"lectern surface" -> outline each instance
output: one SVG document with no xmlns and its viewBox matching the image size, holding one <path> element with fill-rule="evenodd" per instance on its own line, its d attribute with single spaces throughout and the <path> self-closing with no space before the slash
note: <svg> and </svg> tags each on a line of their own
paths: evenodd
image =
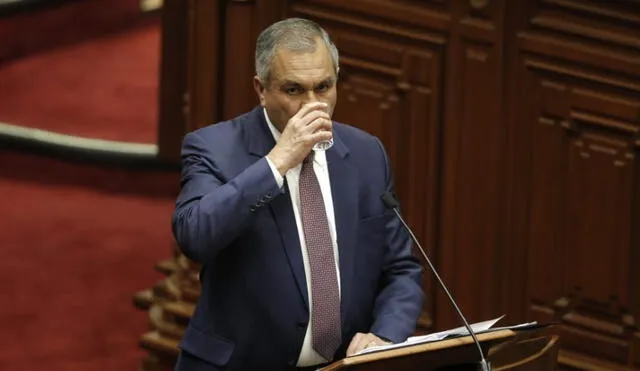
<svg viewBox="0 0 640 371">
<path fill-rule="evenodd" d="M 347 370 L 352 371 L 365 370 L 369 371 L 382 370 L 402 371 L 409 370 L 435 370 L 452 369 L 461 370 L 466 369 L 463 365 L 471 365 L 478 362 L 479 358 L 477 349 L 471 336 L 458 337 L 439 341 L 413 345 L 409 345 L 405 347 L 370 353 L 349 357 L 322 368 L 321 371 Z M 515 336 L 515 332 L 511 330 L 501 330 L 477 335 L 485 354 L 488 348 L 498 342 L 504 341 Z"/>
</svg>

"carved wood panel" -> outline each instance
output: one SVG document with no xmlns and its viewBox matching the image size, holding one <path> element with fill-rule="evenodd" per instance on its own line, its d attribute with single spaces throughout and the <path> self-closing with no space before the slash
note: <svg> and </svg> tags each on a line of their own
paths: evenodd
<svg viewBox="0 0 640 371">
<path fill-rule="evenodd" d="M 158 138 L 158 157 L 165 162 L 179 163 L 179 155 L 183 136 L 187 129 L 188 118 L 186 112 L 187 103 L 185 99 L 188 89 L 188 70 L 187 66 L 189 58 L 188 41 L 189 30 L 188 13 L 189 3 L 183 0 L 165 0 L 161 18 L 161 61 L 160 68 L 158 101 L 159 105 Z"/>
<path fill-rule="evenodd" d="M 334 119 L 360 128 L 379 137 L 388 151 L 395 176 L 397 193 L 402 203 L 403 212 L 419 238 L 432 253 L 436 251 L 436 225 L 438 206 L 439 143 L 441 132 L 441 117 L 443 48 L 445 41 L 441 34 L 418 28 L 407 34 L 401 25 L 391 22 L 384 25 L 370 23 L 370 18 L 350 11 L 355 2 L 331 1 L 303 2 L 292 2 L 290 9 L 291 15 L 314 19 L 325 27 L 341 52 L 340 64 L 339 99 Z M 425 288 L 432 293 L 431 278 L 427 273 L 425 277 Z M 375 10 L 377 6 L 389 5 L 389 1 L 380 1 L 370 8 Z M 428 303 L 428 312 L 433 313 L 433 300 Z"/>
<path fill-rule="evenodd" d="M 506 142 L 506 132 L 502 116 L 503 46 L 503 35 L 504 1 L 454 1 L 452 12 L 454 23 L 449 39 L 446 73 L 444 77 L 446 89 L 443 144 L 444 148 L 443 157 L 441 223 L 441 255 L 439 260 L 443 277 L 449 285 L 461 307 L 471 321 L 491 318 L 505 311 L 500 302 L 503 278 L 503 223 L 505 206 L 503 196 Z M 439 328 L 458 326 L 461 322 L 443 294 L 437 298 L 436 322 Z"/>
<path fill-rule="evenodd" d="M 638 365 L 639 273 L 639 182 L 640 168 L 636 160 L 640 127 L 640 34 L 629 31 L 640 29 L 640 1 L 605 2 L 557 0 L 540 0 L 514 12 L 514 47 L 510 58 L 512 78 L 508 120 L 511 124 L 513 160 L 511 164 L 511 216 L 508 228 L 511 244 L 518 250 L 512 253 L 514 268 L 511 276 L 517 279 L 520 270 L 520 283 L 510 283 L 511 291 L 525 303 L 523 315 L 531 319 L 562 322 L 563 363 L 578 367 L 604 359 L 608 368 L 615 368 L 615 364 Z"/>
<path fill-rule="evenodd" d="M 634 182 L 634 172 L 637 168 L 635 145 L 640 123 L 637 118 L 627 121 L 620 117 L 612 118 L 606 113 L 596 113 L 594 107 L 618 106 L 618 112 L 635 103 L 623 97 L 601 91 L 594 91 L 577 84 L 559 82 L 567 78 L 553 75 L 546 79 L 547 71 L 533 71 L 533 92 L 540 100 L 538 121 L 533 123 L 531 147 L 542 149 L 532 152 L 532 188 L 530 212 L 529 263 L 527 280 L 531 304 L 529 316 L 547 321 L 561 319 L 568 325 L 567 333 L 563 339 L 565 346 L 579 349 L 603 357 L 626 361 L 627 344 L 615 340 L 624 339 L 633 333 L 634 315 L 638 309 L 631 306 L 631 296 L 635 296 L 630 255 L 632 247 L 632 206 L 638 184 Z M 640 108 L 640 99 L 634 105 Z"/>
<path fill-rule="evenodd" d="M 282 13 L 282 3 L 275 1 L 226 0 L 224 10 L 226 18 L 224 36 L 225 53 L 221 57 L 224 61 L 223 68 L 217 78 L 224 86 L 222 95 L 218 97 L 222 102 L 222 112 L 218 120 L 226 120 L 247 112 L 259 103 L 252 82 L 255 71 L 254 57 L 256 40 L 260 32 L 273 22 L 280 20 Z"/>
<path fill-rule="evenodd" d="M 412 39 L 429 41 L 431 35 L 419 31 L 427 29 L 437 31 L 448 31 L 451 27 L 451 10 L 453 1 L 439 0 L 353 0 L 349 1 L 331 0 L 288 0 L 289 8 L 304 8 L 309 10 L 305 13 L 313 12 L 317 17 L 333 17 L 337 19 L 342 19 L 342 23 L 362 27 L 362 32 L 367 29 L 385 32 L 390 31 L 395 34 L 399 34 Z M 353 18 L 348 15 L 358 15 L 359 17 Z"/>
</svg>

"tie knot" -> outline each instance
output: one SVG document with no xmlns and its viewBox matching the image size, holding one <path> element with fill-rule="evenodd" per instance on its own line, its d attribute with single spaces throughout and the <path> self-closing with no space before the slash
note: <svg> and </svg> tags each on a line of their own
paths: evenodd
<svg viewBox="0 0 640 371">
<path fill-rule="evenodd" d="M 315 152 L 313 151 L 312 151 L 304 158 L 303 163 L 305 165 L 306 165 L 313 162 L 313 160 Z"/>
</svg>

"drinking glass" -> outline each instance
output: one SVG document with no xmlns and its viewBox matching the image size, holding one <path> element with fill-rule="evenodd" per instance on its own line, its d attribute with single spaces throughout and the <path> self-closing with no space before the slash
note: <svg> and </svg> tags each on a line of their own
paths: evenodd
<svg viewBox="0 0 640 371">
<path fill-rule="evenodd" d="M 313 150 L 318 151 L 325 151 L 329 149 L 333 146 L 333 138 L 331 138 L 331 139 L 318 142 L 314 145 Z M 324 111 L 327 112 L 327 110 Z"/>
<path fill-rule="evenodd" d="M 314 145 L 313 150 L 318 151 L 325 151 L 329 149 L 333 146 L 333 138 L 331 138 L 331 139 L 318 142 Z"/>
</svg>

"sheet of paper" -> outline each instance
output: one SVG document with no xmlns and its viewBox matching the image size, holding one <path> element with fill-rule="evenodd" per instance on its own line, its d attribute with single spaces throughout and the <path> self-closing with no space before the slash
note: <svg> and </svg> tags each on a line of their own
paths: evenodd
<svg viewBox="0 0 640 371">
<path fill-rule="evenodd" d="M 411 337 L 407 338 L 407 343 L 412 344 L 431 341 L 435 341 L 443 339 L 449 336 L 456 335 L 468 335 L 469 333 L 465 326 L 460 327 L 436 333 L 426 335 Z M 499 321 L 504 317 L 504 315 L 494 319 L 476 323 L 469 325 L 475 333 L 485 331 L 491 328 Z"/>
<path fill-rule="evenodd" d="M 441 340 L 449 336 L 463 336 L 469 334 L 465 326 L 460 327 L 440 332 L 419 336 L 409 337 L 405 342 L 380 346 L 370 347 L 363 350 L 356 354 L 357 355 L 378 351 L 386 350 L 403 347 L 405 346 L 437 341 Z M 491 328 L 500 320 L 505 317 L 503 315 L 494 319 L 472 324 L 470 326 L 475 333 L 485 331 Z"/>
<path fill-rule="evenodd" d="M 511 326 L 499 327 L 493 328 L 494 331 L 502 330 L 506 330 L 506 329 L 510 330 L 514 330 L 531 327 L 535 326 L 539 323 L 537 321 L 533 321 L 533 322 L 524 323 L 516 325 Z"/>
</svg>

